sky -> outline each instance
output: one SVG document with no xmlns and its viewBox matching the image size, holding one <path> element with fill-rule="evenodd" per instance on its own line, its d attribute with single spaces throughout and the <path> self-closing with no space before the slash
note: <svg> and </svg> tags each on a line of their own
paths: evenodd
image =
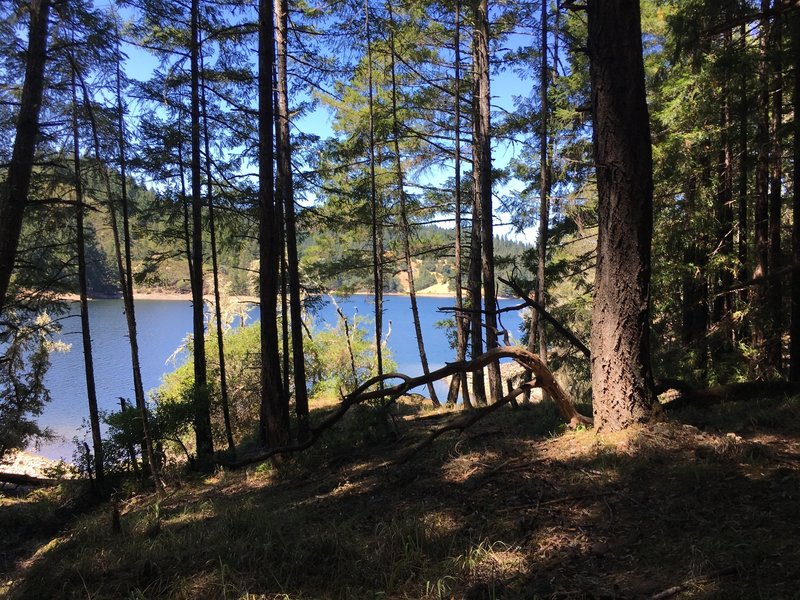
<svg viewBox="0 0 800 600">
<path fill-rule="evenodd" d="M 539 92 L 533 87 L 534 81 L 521 80 L 519 76 L 509 70 L 504 72 L 493 72 L 491 76 L 490 88 L 492 95 L 493 110 L 499 113 L 514 110 L 513 96 L 524 96 Z M 530 227 L 521 232 L 508 224 L 509 215 L 501 212 L 500 198 L 521 190 L 523 185 L 520 181 L 512 180 L 505 184 L 495 185 L 495 233 L 517 241 L 532 243 L 536 236 L 535 227 Z M 149 80 L 158 64 L 157 59 L 150 53 L 127 42 L 122 49 L 128 58 L 124 69 L 130 78 L 142 81 Z M 327 108 L 319 105 L 316 110 L 299 118 L 293 122 L 293 128 L 298 131 L 311 132 L 323 138 L 332 136 L 333 113 Z M 494 168 L 505 168 L 518 150 L 510 144 L 493 140 L 492 156 Z M 448 177 L 452 177 L 452 173 L 444 172 L 432 172 L 421 176 L 418 182 L 423 185 L 440 184 Z M 507 40 L 507 47 L 513 47 L 532 43 L 530 37 L 516 35 Z M 132 14 L 130 9 L 124 7 L 121 11 L 123 19 L 131 18 Z M 95 2 L 95 7 L 108 7 L 110 3 L 104 0 Z M 131 107 L 134 112 L 137 108 Z"/>
</svg>

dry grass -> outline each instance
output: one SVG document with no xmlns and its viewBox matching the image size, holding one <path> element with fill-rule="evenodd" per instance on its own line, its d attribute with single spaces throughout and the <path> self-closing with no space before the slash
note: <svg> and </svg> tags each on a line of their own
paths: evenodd
<svg viewBox="0 0 800 600">
<path fill-rule="evenodd" d="M 800 559 L 797 513 L 800 487 L 800 415 L 798 399 L 723 406 L 701 414 L 679 413 L 673 420 L 610 436 L 597 436 L 591 431 L 558 433 L 557 416 L 546 405 L 498 412 L 459 436 L 444 436 L 402 467 L 393 463 L 419 437 L 453 417 L 446 413 L 396 420 L 400 441 L 344 430 L 307 456 L 290 458 L 278 466 L 188 480 L 162 503 L 149 496 L 135 496 L 122 505 L 123 534 L 112 533 L 108 506 L 75 520 L 56 537 L 35 534 L 2 578 L 14 581 L 10 598 L 248 598 L 283 599 L 442 598 L 646 598 L 668 589 L 674 598 L 798 598 Z M 28 514 L 53 508 L 31 500 L 0 503 L 2 523 L 11 527 L 11 511 Z M 357 418 L 349 425 L 360 428 L 366 422 Z"/>
</svg>

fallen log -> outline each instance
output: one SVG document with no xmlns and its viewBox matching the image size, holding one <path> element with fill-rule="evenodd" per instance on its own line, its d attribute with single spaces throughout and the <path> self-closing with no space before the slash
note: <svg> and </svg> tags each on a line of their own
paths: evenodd
<svg viewBox="0 0 800 600">
<path fill-rule="evenodd" d="M 0 483 L 8 483 L 16 485 L 37 486 L 47 486 L 56 484 L 56 480 L 51 478 L 39 477 L 34 476 L 23 473 L 4 472 L 0 472 Z"/>
<path fill-rule="evenodd" d="M 316 426 L 309 428 L 309 436 L 305 441 L 280 447 L 264 449 L 253 454 L 233 460 L 222 457 L 217 458 L 217 464 L 230 468 L 237 468 L 261 462 L 277 455 L 300 451 L 311 447 L 324 432 L 340 420 L 351 407 L 364 402 L 374 400 L 383 400 L 384 406 L 392 403 L 409 390 L 459 373 L 474 372 L 501 358 L 511 358 L 533 373 L 535 383 L 525 384 L 543 388 L 554 402 L 568 426 L 573 428 L 582 425 L 590 425 L 592 420 L 580 414 L 575 407 L 573 402 L 538 356 L 521 347 L 499 347 L 490 350 L 471 360 L 450 363 L 426 375 L 414 377 L 399 373 L 390 373 L 371 378 L 343 397 L 337 409 Z M 480 413 L 481 417 L 495 410 L 523 393 L 526 386 L 523 385 Z M 377 385 L 399 378 L 401 383 L 386 387 Z"/>
<path fill-rule="evenodd" d="M 800 382 L 767 381 L 763 382 L 753 381 L 720 385 L 701 390 L 694 390 L 683 394 L 671 401 L 662 405 L 665 410 L 679 409 L 689 406 L 705 408 L 719 403 L 769 396 L 800 394 Z"/>
</svg>

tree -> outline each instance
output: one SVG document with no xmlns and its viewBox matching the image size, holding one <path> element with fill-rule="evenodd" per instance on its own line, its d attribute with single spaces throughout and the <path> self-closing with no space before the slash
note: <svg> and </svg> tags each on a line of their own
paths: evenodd
<svg viewBox="0 0 800 600">
<path fill-rule="evenodd" d="M 203 294 L 204 290 L 203 275 L 203 247 L 201 179 L 199 66 L 199 13 L 200 9 L 199 0 L 192 0 L 191 9 L 191 31 L 190 50 L 191 72 L 191 168 L 192 220 L 192 300 L 195 389 L 194 407 L 195 413 L 194 427 L 196 443 L 197 463 L 200 469 L 210 467 L 210 459 L 213 452 L 213 441 L 210 414 L 210 401 L 207 380 L 207 369 L 205 353 L 205 316 Z"/>
<path fill-rule="evenodd" d="M 3 312 L 20 236 L 33 166 L 33 160 L 39 133 L 39 119 L 44 83 L 44 73 L 47 54 L 47 41 L 50 0 L 31 0 L 26 71 L 17 123 L 12 156 L 6 180 L 0 189 L 0 315 Z"/>
<path fill-rule="evenodd" d="M 299 261 L 297 243 L 297 219 L 294 195 L 288 90 L 288 0 L 275 0 L 277 28 L 277 107 L 278 158 L 279 186 L 285 221 L 285 240 L 288 276 L 290 321 L 295 404 L 298 421 L 298 439 L 304 440 L 308 433 L 308 400 L 304 352 L 301 292 L 300 287 Z"/>
<path fill-rule="evenodd" d="M 76 252 L 77 256 L 81 328 L 87 396 L 94 456 L 94 471 L 98 484 L 102 488 L 104 484 L 104 470 L 103 447 L 100 429 L 100 424 L 95 381 L 87 287 L 86 246 L 84 231 L 84 214 L 86 209 L 81 168 L 76 72 L 77 66 L 73 57 L 70 57 L 72 63 L 71 84 L 73 149 L 76 227 Z"/>
<path fill-rule="evenodd" d="M 794 113 L 793 124 L 793 186 L 792 209 L 792 246 L 793 262 L 796 267 L 800 262 L 800 121 L 797 116 L 798 106 L 800 106 L 800 12 L 796 12 L 792 17 L 790 22 L 791 30 L 791 47 L 794 58 L 794 77 L 793 102 Z M 795 269 L 792 274 L 791 293 L 790 364 L 789 381 L 800 381 L 800 270 Z"/>
<path fill-rule="evenodd" d="M 488 0 L 475 0 L 473 4 L 474 31 L 473 36 L 473 176 L 476 211 L 472 215 L 480 221 L 480 257 L 485 315 L 486 350 L 490 351 L 498 346 L 497 339 L 496 287 L 494 269 L 492 190 L 492 168 L 490 126 L 490 93 Z M 488 365 L 490 400 L 496 403 L 503 395 L 498 361 Z M 473 347 L 473 357 L 478 350 Z M 477 248 L 473 248 L 471 252 L 476 253 Z M 477 226 L 473 220 L 473 230 Z M 473 340 L 477 337 L 473 331 Z M 475 311 L 479 306 L 472 306 Z M 475 381 L 482 379 L 476 376 Z"/>
<path fill-rule="evenodd" d="M 259 0 L 259 49 L 258 54 L 259 74 L 258 78 L 259 92 L 259 241 L 259 289 L 261 324 L 261 403 L 259 429 L 259 438 L 262 445 L 275 447 L 285 445 L 289 439 L 289 419 L 288 402 L 281 384 L 280 361 L 276 307 L 277 303 L 279 276 L 278 270 L 280 251 L 279 241 L 281 225 L 277 217 L 274 184 L 274 137 L 273 133 L 274 117 L 273 103 L 274 31 L 274 8 L 271 0 Z"/>
<path fill-rule="evenodd" d="M 588 18 L 588 45 L 591 75 L 594 155 L 597 173 L 599 233 L 591 338 L 592 382 L 595 425 L 600 430 L 617 430 L 651 418 L 654 400 L 649 347 L 649 297 L 653 186 L 649 120 L 646 100 L 639 0 L 589 0 L 587 4 Z"/>
</svg>

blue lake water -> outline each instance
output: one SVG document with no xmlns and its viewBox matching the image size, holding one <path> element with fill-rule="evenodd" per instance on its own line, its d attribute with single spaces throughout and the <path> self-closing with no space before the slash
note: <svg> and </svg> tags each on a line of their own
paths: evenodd
<svg viewBox="0 0 800 600">
<path fill-rule="evenodd" d="M 42 446 L 38 451 L 49 458 L 70 460 L 74 447 L 72 441 L 88 414 L 78 307 L 77 302 L 62 323 L 61 339 L 72 345 L 71 352 L 51 354 L 51 367 L 45 380 L 53 398 L 40 418 L 40 424 L 49 427 L 60 439 Z M 98 300 L 90 302 L 90 311 L 98 402 L 101 410 L 116 410 L 119 406 L 119 397 L 134 398 L 127 329 L 121 300 Z M 192 329 L 191 303 L 185 301 L 137 300 L 136 307 L 143 384 L 146 391 L 158 388 L 163 375 L 175 368 L 175 361 L 169 359 Z M 384 332 L 392 325 L 388 345 L 399 371 L 412 376 L 422 374 L 414 331 L 409 298 L 402 296 L 385 297 Z M 444 330 L 435 324 L 453 314 L 438 311 L 439 307 L 453 307 L 454 301 L 448 298 L 423 297 L 418 299 L 424 339 L 431 368 L 436 369 L 455 358 Z M 356 313 L 362 317 L 371 318 L 374 312 L 371 297 L 358 295 L 336 300 L 350 321 Z M 334 306 L 329 302 L 314 315 L 315 328 L 335 326 L 338 317 Z M 521 317 L 517 311 L 501 314 L 503 328 L 509 331 L 513 341 L 520 338 Z M 500 307 L 513 306 L 516 301 L 500 301 Z M 443 383 L 436 390 L 441 395 L 447 394 Z M 258 309 L 250 312 L 250 320 L 258 318 Z M 188 360 L 186 355 L 178 357 L 177 362 Z M 416 391 L 427 395 L 427 389 L 421 388 Z"/>
</svg>

